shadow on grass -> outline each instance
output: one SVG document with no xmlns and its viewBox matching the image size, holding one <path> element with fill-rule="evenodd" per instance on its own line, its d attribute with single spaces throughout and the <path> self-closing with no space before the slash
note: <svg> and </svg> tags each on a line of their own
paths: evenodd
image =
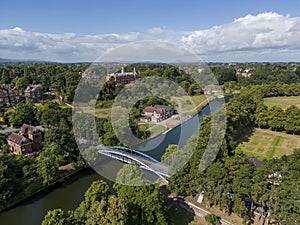
<svg viewBox="0 0 300 225">
<path fill-rule="evenodd" d="M 231 146 L 235 148 L 235 147 L 244 142 L 249 142 L 250 140 L 250 138 L 254 132 L 255 128 L 256 127 L 246 127 L 242 129 L 241 129 L 234 134 L 232 140 L 235 140 L 231 142 Z"/>
</svg>

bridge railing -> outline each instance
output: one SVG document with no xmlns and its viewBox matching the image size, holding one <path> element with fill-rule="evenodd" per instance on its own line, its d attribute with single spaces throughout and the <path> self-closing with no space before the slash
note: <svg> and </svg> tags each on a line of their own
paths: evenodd
<svg viewBox="0 0 300 225">
<path fill-rule="evenodd" d="M 106 146 L 109 148 L 115 149 L 127 152 L 127 153 L 139 156 L 153 162 L 158 163 L 159 163 L 159 161 L 148 155 L 142 152 L 132 149 L 124 147 L 116 146 Z"/>
</svg>

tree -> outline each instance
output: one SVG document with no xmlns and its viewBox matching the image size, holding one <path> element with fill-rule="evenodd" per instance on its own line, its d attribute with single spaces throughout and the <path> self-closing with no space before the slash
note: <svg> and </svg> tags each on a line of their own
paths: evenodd
<svg viewBox="0 0 300 225">
<path fill-rule="evenodd" d="M 209 214 L 204 217 L 206 222 L 210 223 L 212 225 L 219 225 L 221 224 L 220 219 L 221 218 L 213 214 Z"/>
<path fill-rule="evenodd" d="M 225 83 L 225 82 L 232 81 L 237 81 L 237 78 L 235 69 L 231 67 L 232 68 L 220 67 L 214 67 L 213 66 L 212 71 L 217 79 L 219 84 L 221 85 Z"/>
<path fill-rule="evenodd" d="M 15 159 L 15 156 L 11 155 L 4 155 L 0 157 L 0 202 L 7 202 L 8 199 L 12 196 L 16 189 L 17 181 L 17 179 L 21 177 L 22 174 L 21 167 L 20 163 Z"/>
<path fill-rule="evenodd" d="M 140 186 L 149 184 L 149 181 L 146 180 L 144 174 L 137 164 L 124 164 L 123 168 L 118 171 L 116 179 L 116 183 L 124 185 Z"/>
<path fill-rule="evenodd" d="M 174 152 L 178 151 L 178 145 L 172 144 L 170 144 L 166 149 L 165 153 L 164 154 L 161 158 L 162 161 L 166 160 L 167 158 L 171 156 Z"/>
<path fill-rule="evenodd" d="M 56 103 L 49 101 L 41 106 L 38 111 L 37 116 L 39 119 L 40 124 L 47 126 L 59 126 L 59 122 L 62 117 L 61 113 L 61 109 L 59 105 Z"/>
<path fill-rule="evenodd" d="M 48 211 L 43 220 L 42 225 L 67 225 L 67 217 L 62 209 L 56 209 Z"/>
<path fill-rule="evenodd" d="M 285 114 L 283 110 L 279 107 L 278 106 L 274 106 L 270 108 L 269 113 L 269 121 L 268 123 L 271 129 L 277 131 L 279 131 L 283 129 L 285 122 Z"/>
<path fill-rule="evenodd" d="M 264 128 L 268 126 L 269 114 L 268 108 L 264 103 L 260 103 L 262 104 L 259 104 L 255 112 L 255 123 L 259 128 L 262 127 Z"/>
<path fill-rule="evenodd" d="M 85 224 L 88 225 L 107 225 L 108 223 L 108 219 L 105 217 L 106 215 L 107 204 L 105 200 L 101 200 L 100 202 L 96 201 L 92 203 L 90 208 L 87 213 L 86 218 L 87 218 Z"/>
<path fill-rule="evenodd" d="M 17 79 L 16 84 L 16 86 L 22 93 L 30 83 L 30 82 L 27 77 L 21 77 Z"/>
<path fill-rule="evenodd" d="M 11 114 L 9 118 L 10 123 L 14 126 L 20 126 L 25 123 L 30 124 L 35 124 L 36 122 L 36 109 L 34 105 L 30 102 L 25 102 L 27 103 L 20 103 L 16 105 L 15 109 Z"/>
<path fill-rule="evenodd" d="M 296 133 L 300 134 L 300 109 L 297 107 L 293 105 L 286 110 L 286 118 L 284 126 L 284 129 L 289 133 L 295 134 Z"/>
<path fill-rule="evenodd" d="M 108 199 L 108 203 L 104 200 L 99 201 L 101 202 L 95 201 L 97 202 L 92 203 L 90 210 L 87 213 L 87 219 L 85 224 L 88 225 L 113 225 L 117 224 L 120 225 L 124 225 L 126 224 L 127 216 L 128 210 L 127 212 L 127 207 L 122 199 L 118 198 L 114 196 L 112 196 Z"/>
<path fill-rule="evenodd" d="M 87 213 L 92 209 L 93 205 L 94 205 L 93 211 L 97 210 L 97 206 L 93 204 L 97 204 L 99 207 L 99 203 L 104 204 L 105 204 L 108 197 L 108 192 L 109 188 L 106 182 L 102 180 L 97 180 L 99 181 L 94 181 L 89 188 L 85 193 L 85 197 L 84 201 L 81 202 L 79 206 L 75 211 L 74 213 L 74 217 L 79 221 L 83 223 L 87 220 Z M 100 203 L 103 199 L 104 203 Z"/>
<path fill-rule="evenodd" d="M 121 199 L 125 202 L 129 210 L 128 215 L 128 224 L 153 224 L 153 225 L 157 224 L 166 225 L 167 223 L 165 215 L 166 215 L 166 210 L 163 196 L 158 190 L 156 186 L 152 185 L 144 186 L 130 186 L 117 184 L 113 187 L 117 190 L 118 196 Z"/>
<path fill-rule="evenodd" d="M 9 71 L 7 69 L 3 69 L 2 72 L 1 81 L 2 83 L 9 84 L 11 80 L 9 75 Z"/>
<path fill-rule="evenodd" d="M 43 184 L 48 185 L 56 181 L 59 176 L 59 166 L 62 160 L 62 156 L 59 154 L 60 150 L 58 145 L 57 144 L 53 142 L 54 143 L 48 143 L 48 144 L 40 154 L 37 160 L 37 172 L 43 179 Z"/>
<path fill-rule="evenodd" d="M 113 225 L 115 224 L 122 225 L 126 224 L 127 219 L 128 215 L 128 209 L 125 203 L 125 201 L 120 198 L 114 197 L 116 196 L 111 196 L 108 201 L 108 208 L 106 212 L 106 217 L 109 222 L 109 224 Z"/>
</svg>

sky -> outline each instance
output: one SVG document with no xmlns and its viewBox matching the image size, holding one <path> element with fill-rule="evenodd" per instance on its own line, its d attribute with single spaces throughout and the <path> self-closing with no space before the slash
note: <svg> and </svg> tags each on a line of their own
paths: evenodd
<svg viewBox="0 0 300 225">
<path fill-rule="evenodd" d="M 166 41 L 189 49 L 205 61 L 299 61 L 300 37 L 300 0 L 212 0 L 208 1 L 194 0 L 153 0 L 149 1 L 143 0 L 110 0 L 105 1 L 97 0 L 72 1 L 68 0 L 37 1 L 31 0 L 2 0 L 0 10 L 0 58 L 37 59 L 64 62 L 93 61 L 104 53 L 125 44 L 140 41 L 149 40 Z"/>
</svg>

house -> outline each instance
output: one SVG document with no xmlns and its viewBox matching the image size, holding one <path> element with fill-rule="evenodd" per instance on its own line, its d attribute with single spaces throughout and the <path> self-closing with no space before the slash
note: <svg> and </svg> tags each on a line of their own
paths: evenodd
<svg viewBox="0 0 300 225">
<path fill-rule="evenodd" d="M 44 92 L 41 86 L 39 85 L 30 85 L 25 89 L 24 93 L 25 97 L 27 100 L 31 100 L 36 101 L 45 99 L 44 98 Z"/>
<path fill-rule="evenodd" d="M 149 106 L 144 109 L 144 115 L 150 117 L 151 117 L 151 121 L 155 122 L 159 122 L 164 119 L 165 119 L 165 114 L 166 114 L 164 109 L 152 107 L 153 106 Z"/>
<path fill-rule="evenodd" d="M 18 89 L 6 86 L 7 85 L 3 85 L 1 86 L 0 87 L 0 104 L 4 104 L 11 105 L 12 103 L 16 103 L 20 102 L 21 98 L 21 95 L 20 97 Z"/>
<path fill-rule="evenodd" d="M 171 117 L 174 113 L 174 107 L 172 106 L 160 105 L 156 105 L 153 107 L 157 108 L 164 109 L 165 115 L 167 118 Z"/>
<path fill-rule="evenodd" d="M 23 136 L 32 141 L 34 147 L 38 147 L 38 146 L 42 141 L 42 135 L 41 131 L 37 129 L 37 127 L 26 124 L 22 124 L 24 125 L 19 129 L 19 134 Z"/>
<path fill-rule="evenodd" d="M 174 114 L 174 107 L 172 106 L 158 105 L 153 106 L 155 107 L 149 106 L 144 109 L 144 116 L 147 116 L 151 118 L 151 121 L 155 122 L 159 122 L 170 117 Z"/>
<path fill-rule="evenodd" d="M 140 115 L 139 120 L 146 123 L 151 121 L 151 117 L 149 116 L 141 116 Z"/>
<path fill-rule="evenodd" d="M 133 72 L 124 72 L 124 68 L 122 67 L 121 73 L 112 73 L 107 75 L 106 78 L 106 82 L 110 80 L 111 79 L 113 79 L 116 83 L 123 84 L 125 85 L 130 83 L 138 79 L 138 75 L 134 68 Z"/>
<path fill-rule="evenodd" d="M 33 126 L 25 124 L 23 124 L 23 126 L 19 129 L 19 133 L 12 133 L 8 136 L 7 140 L 9 147 L 10 151 L 14 154 L 21 154 L 27 156 L 35 153 L 36 151 L 40 146 L 42 142 L 42 134 L 40 130 Z"/>
<path fill-rule="evenodd" d="M 30 140 L 23 136 L 16 133 L 12 133 L 8 136 L 7 140 L 9 147 L 10 151 L 14 154 L 19 155 L 24 155 L 32 153 L 32 145 Z"/>
</svg>

